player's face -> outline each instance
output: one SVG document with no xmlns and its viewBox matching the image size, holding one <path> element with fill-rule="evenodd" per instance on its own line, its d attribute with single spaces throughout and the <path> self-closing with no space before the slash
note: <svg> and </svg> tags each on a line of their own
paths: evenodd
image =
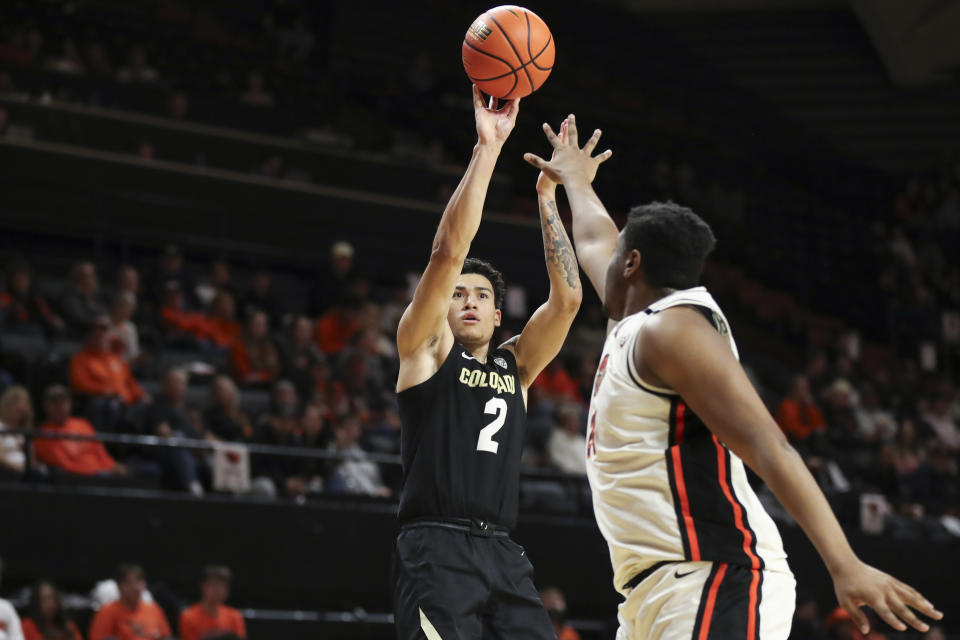
<svg viewBox="0 0 960 640">
<path fill-rule="evenodd" d="M 488 342 L 492 339 L 495 328 L 500 325 L 501 313 L 496 307 L 492 285 L 486 277 L 478 274 L 463 274 L 458 280 L 452 295 L 448 316 L 448 321 L 456 339 L 463 343 L 479 343 Z"/>
</svg>

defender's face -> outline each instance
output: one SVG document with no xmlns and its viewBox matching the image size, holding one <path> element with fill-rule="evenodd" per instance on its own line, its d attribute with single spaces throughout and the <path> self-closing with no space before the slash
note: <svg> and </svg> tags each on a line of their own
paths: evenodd
<svg viewBox="0 0 960 640">
<path fill-rule="evenodd" d="M 487 278 L 478 274 L 463 274 L 458 280 L 452 295 L 448 315 L 448 321 L 456 340 L 462 343 L 479 343 L 488 342 L 492 339 L 495 328 L 500 326 L 501 312 L 496 308 L 493 287 Z"/>
</svg>

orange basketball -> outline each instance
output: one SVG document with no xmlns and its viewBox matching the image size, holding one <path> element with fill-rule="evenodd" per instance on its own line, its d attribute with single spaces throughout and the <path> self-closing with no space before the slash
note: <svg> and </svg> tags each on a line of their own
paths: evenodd
<svg viewBox="0 0 960 640">
<path fill-rule="evenodd" d="M 520 6 L 506 5 L 491 9 L 479 16 L 468 29 L 462 45 L 462 59 L 467 75 L 484 93 L 499 98 L 507 99 L 524 97 L 537 90 L 549 76 L 555 61 L 555 44 L 549 29 L 540 17 L 531 11 Z"/>
</svg>

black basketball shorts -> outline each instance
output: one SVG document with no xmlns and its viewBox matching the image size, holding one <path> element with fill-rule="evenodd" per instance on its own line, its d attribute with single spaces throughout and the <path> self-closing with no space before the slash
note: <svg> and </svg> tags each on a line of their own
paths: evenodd
<svg viewBox="0 0 960 640">
<path fill-rule="evenodd" d="M 417 524 L 404 527 L 398 536 L 394 552 L 392 571 L 393 603 L 397 636 L 400 640 L 555 640 L 556 636 L 533 583 L 533 568 L 523 548 L 505 535 L 477 535 L 465 527 L 458 528 Z"/>
</svg>

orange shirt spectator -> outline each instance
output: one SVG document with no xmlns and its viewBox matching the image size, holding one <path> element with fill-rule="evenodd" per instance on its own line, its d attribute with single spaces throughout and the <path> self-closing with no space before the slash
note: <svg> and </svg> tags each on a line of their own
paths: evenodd
<svg viewBox="0 0 960 640">
<path fill-rule="evenodd" d="M 577 383 L 563 367 L 559 360 L 555 359 L 540 373 L 532 384 L 556 401 L 565 400 L 576 403 L 582 404 Z"/>
<path fill-rule="evenodd" d="M 238 382 L 242 384 L 248 384 L 270 382 L 279 374 L 280 366 L 280 359 L 279 352 L 268 335 L 269 328 L 267 315 L 260 310 L 251 315 L 244 332 L 234 344 L 232 351 L 233 366 Z"/>
<path fill-rule="evenodd" d="M 71 386 L 79 392 L 95 395 L 117 395 L 128 405 L 145 398 L 145 393 L 133 376 L 129 366 L 120 356 L 112 352 L 110 342 L 110 321 L 106 316 L 100 315 L 95 318 L 88 337 L 85 349 L 79 352 L 71 359 L 70 368 Z"/>
<path fill-rule="evenodd" d="M 88 640 L 159 640 L 172 635 L 169 625 L 162 610 L 156 604 L 141 601 L 132 609 L 126 606 L 120 599 L 98 610 L 92 621 Z"/>
<path fill-rule="evenodd" d="M 224 318 L 214 317 L 204 319 L 199 330 L 197 332 L 198 337 L 209 339 L 220 347 L 228 347 L 234 344 L 240 334 L 240 325 L 236 322 Z"/>
<path fill-rule="evenodd" d="M 334 309 L 320 318 L 316 326 L 316 340 L 322 351 L 329 354 L 340 352 L 348 346 L 351 339 L 362 327 L 358 316 L 359 304 L 348 304 Z"/>
<path fill-rule="evenodd" d="M 198 603 L 188 608 L 181 613 L 179 629 L 181 640 L 202 640 L 206 634 L 212 631 L 229 631 L 241 638 L 246 638 L 245 623 L 239 610 L 225 605 L 217 607 L 216 615 L 212 617 L 209 612 L 205 610 L 202 604 Z"/>
<path fill-rule="evenodd" d="M 118 465 L 108 453 L 102 443 L 94 441 L 87 441 L 60 439 L 35 439 L 34 449 L 39 460 L 49 465 L 76 474 L 91 475 L 116 471 Z M 53 433 L 92 436 L 97 433 L 86 419 L 70 416 L 71 408 L 69 394 L 64 386 L 54 385 L 46 392 L 46 402 L 47 422 L 41 426 L 40 433 Z"/>
<path fill-rule="evenodd" d="M 809 388 L 809 384 L 805 376 L 797 376 L 794 381 L 790 395 L 782 401 L 776 413 L 776 421 L 783 431 L 793 440 L 804 440 L 816 432 L 825 430 L 826 424 L 820 411 L 814 403 Z"/>
<path fill-rule="evenodd" d="M 21 623 L 24 640 L 46 640 L 47 637 L 42 634 L 33 620 L 29 618 L 24 618 Z M 61 636 L 65 640 L 83 640 L 82 635 L 76 626 L 72 621 L 67 620 L 67 629 L 70 634 L 69 638 Z"/>
</svg>

